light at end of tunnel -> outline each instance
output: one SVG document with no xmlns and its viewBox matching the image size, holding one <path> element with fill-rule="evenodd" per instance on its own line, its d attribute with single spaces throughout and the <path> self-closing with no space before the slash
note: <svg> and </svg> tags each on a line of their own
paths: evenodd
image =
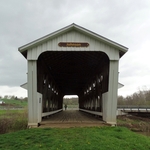
<svg viewBox="0 0 150 150">
<path fill-rule="evenodd" d="M 66 95 L 62 98 L 78 98 L 78 96 L 76 95 Z"/>
</svg>

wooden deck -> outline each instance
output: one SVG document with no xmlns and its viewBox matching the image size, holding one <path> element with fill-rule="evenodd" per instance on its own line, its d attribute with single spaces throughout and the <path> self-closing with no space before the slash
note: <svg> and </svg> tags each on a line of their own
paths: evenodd
<svg viewBox="0 0 150 150">
<path fill-rule="evenodd" d="M 86 127 L 97 126 L 101 126 L 106 125 L 102 120 L 102 119 L 93 115 L 88 114 L 80 111 L 78 110 L 65 110 L 67 111 L 63 111 L 53 115 L 49 116 L 49 118 L 43 119 L 40 126 L 39 126 L 40 128 L 51 127 L 61 128 L 78 127 Z"/>
</svg>

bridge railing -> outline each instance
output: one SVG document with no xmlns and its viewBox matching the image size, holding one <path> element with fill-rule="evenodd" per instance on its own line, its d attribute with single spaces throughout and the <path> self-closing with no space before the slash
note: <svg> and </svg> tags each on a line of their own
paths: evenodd
<svg viewBox="0 0 150 150">
<path fill-rule="evenodd" d="M 60 109 L 58 110 L 57 110 L 49 112 L 42 113 L 42 117 L 43 117 L 55 114 L 63 110 L 64 109 Z"/>
<path fill-rule="evenodd" d="M 118 105 L 117 108 L 139 108 L 143 109 L 141 108 L 146 109 L 146 108 L 150 109 L 150 106 L 148 105 L 138 105 L 140 106 L 136 105 Z"/>
<path fill-rule="evenodd" d="M 150 112 L 150 106 L 146 105 L 134 106 L 136 105 L 119 105 L 118 104 L 117 109 L 125 112 Z"/>
</svg>

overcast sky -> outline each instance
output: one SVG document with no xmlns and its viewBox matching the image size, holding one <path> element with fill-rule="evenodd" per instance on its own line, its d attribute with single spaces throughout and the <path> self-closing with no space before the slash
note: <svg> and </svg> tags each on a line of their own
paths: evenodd
<svg viewBox="0 0 150 150">
<path fill-rule="evenodd" d="M 36 39 L 55 31 L 70 24 L 75 23 L 94 32 L 125 46 L 129 48 L 129 51 L 120 59 L 119 72 L 119 82 L 125 85 L 124 87 L 119 90 L 119 94 L 124 96 L 132 94 L 140 89 L 150 89 L 150 18 L 150 0 L 81 0 L 32 0 L 1 0 L 0 3 L 0 70 L 0 96 L 9 95 L 15 95 L 19 97 L 23 97 L 27 96 L 27 91 L 19 87 L 19 86 L 27 81 L 27 64 L 26 60 L 18 51 L 18 47 L 28 43 Z"/>
</svg>

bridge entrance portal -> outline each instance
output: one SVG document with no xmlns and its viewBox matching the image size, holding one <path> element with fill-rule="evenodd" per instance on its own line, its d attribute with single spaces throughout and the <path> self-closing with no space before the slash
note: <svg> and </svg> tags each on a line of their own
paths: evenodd
<svg viewBox="0 0 150 150">
<path fill-rule="evenodd" d="M 78 52 L 70 51 L 65 51 L 61 52 L 57 51 L 51 52 L 45 52 L 40 55 L 37 61 L 37 91 L 43 95 L 43 112 L 48 112 L 54 110 L 61 109 L 62 104 L 64 95 L 78 95 L 79 99 L 79 108 L 97 111 L 102 111 L 102 93 L 108 92 L 108 87 L 109 65 L 109 59 L 105 53 L 101 52 L 93 52 L 87 51 L 89 52 L 82 51 Z"/>
</svg>

